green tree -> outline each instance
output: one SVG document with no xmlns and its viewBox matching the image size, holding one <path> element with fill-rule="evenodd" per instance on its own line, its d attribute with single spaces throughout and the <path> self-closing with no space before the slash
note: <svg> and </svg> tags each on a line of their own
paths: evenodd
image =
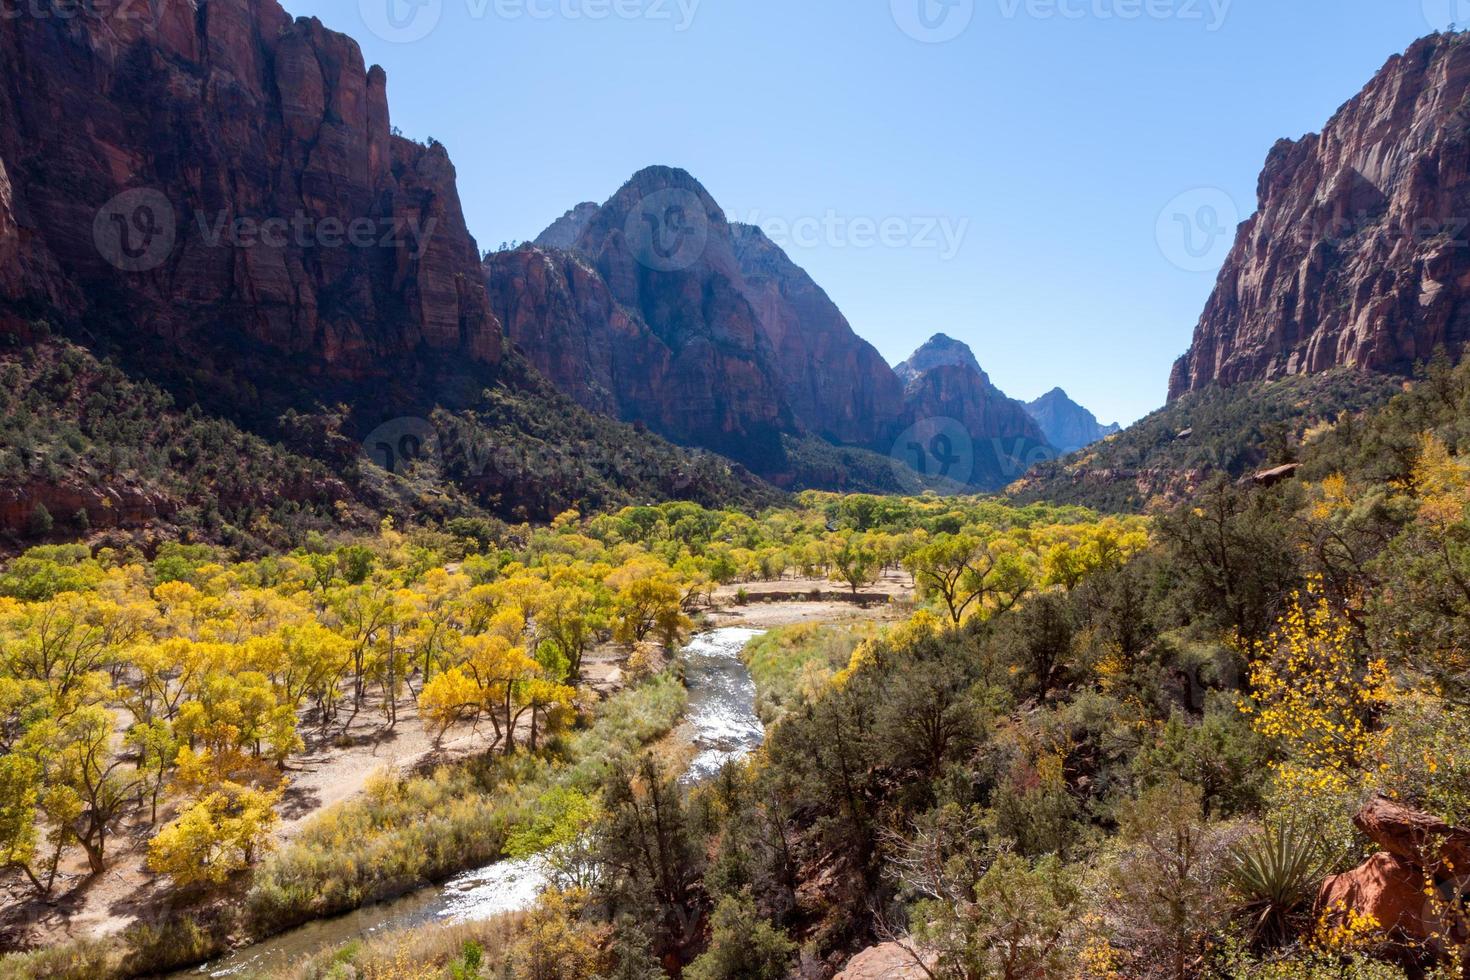
<svg viewBox="0 0 1470 980">
<path fill-rule="evenodd" d="M 785 980 L 797 947 L 787 936 L 761 917 L 750 898 L 729 896 L 721 900 L 713 917 L 710 949 L 692 963 L 684 974 L 690 980 Z"/>
<path fill-rule="evenodd" d="M 1076 961 L 1077 922 L 1083 893 L 1076 874 L 1051 855 L 1033 865 L 1016 854 L 1001 854 L 973 887 L 973 894 L 958 902 L 937 900 L 920 903 L 915 914 L 920 924 L 914 933 L 919 946 L 939 953 L 938 975 L 946 980 L 969 980 L 994 976 L 1006 980 L 1035 980 L 1064 975 Z"/>
</svg>

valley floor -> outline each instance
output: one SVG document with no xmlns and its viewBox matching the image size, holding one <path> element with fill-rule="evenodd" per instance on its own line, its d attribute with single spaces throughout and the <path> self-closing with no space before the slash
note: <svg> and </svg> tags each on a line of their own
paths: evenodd
<svg viewBox="0 0 1470 980">
<path fill-rule="evenodd" d="M 397 724 L 388 728 L 381 703 L 371 698 L 344 731 L 336 724 L 326 734 L 306 723 L 302 728 L 308 751 L 292 759 L 287 771 L 289 787 L 279 809 L 281 819 L 275 837 L 283 843 L 294 839 L 315 815 L 361 794 L 371 779 L 383 771 L 422 772 L 441 764 L 462 761 L 489 748 L 495 736 L 488 725 L 455 727 L 438 746 L 419 718 L 415 697 L 407 696 L 399 703 Z M 57 898 L 48 904 L 33 899 L 28 884 L 18 875 L 0 885 L 0 930 L 10 946 L 45 946 L 78 939 L 102 939 L 119 934 L 137 922 L 146 921 L 168 898 L 166 882 L 145 868 L 147 842 L 157 830 L 142 812 L 133 816 L 111 847 L 108 870 L 88 881 L 84 859 L 79 853 L 65 863 Z M 898 622 L 911 610 L 914 589 L 907 573 L 890 571 L 855 595 L 837 583 L 815 578 L 794 578 L 719 588 L 705 620 L 708 626 L 769 629 L 802 624 L 840 625 L 859 622 Z M 623 689 L 627 652 L 614 644 L 603 644 L 587 657 L 582 683 L 603 699 Z M 680 731 L 656 751 L 673 759 L 681 757 Z"/>
</svg>

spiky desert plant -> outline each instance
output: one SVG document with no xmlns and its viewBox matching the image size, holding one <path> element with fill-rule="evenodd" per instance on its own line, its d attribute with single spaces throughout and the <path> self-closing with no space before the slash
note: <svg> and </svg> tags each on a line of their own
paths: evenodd
<svg viewBox="0 0 1470 980">
<path fill-rule="evenodd" d="M 1321 843 L 1294 822 L 1288 821 L 1270 825 L 1240 842 L 1232 849 L 1227 871 L 1227 881 L 1239 902 L 1239 910 L 1248 922 L 1251 941 L 1258 947 L 1272 948 L 1289 942 L 1309 913 L 1317 888 L 1332 868 L 1333 860 Z"/>
</svg>

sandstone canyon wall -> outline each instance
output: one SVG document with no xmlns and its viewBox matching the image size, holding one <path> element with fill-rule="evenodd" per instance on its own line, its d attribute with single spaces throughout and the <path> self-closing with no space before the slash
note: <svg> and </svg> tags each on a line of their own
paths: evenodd
<svg viewBox="0 0 1470 980">
<path fill-rule="evenodd" d="M 1175 366 L 1170 383 L 1170 399 L 1214 383 L 1229 384 L 1321 371 L 1335 366 L 1404 373 L 1442 346 L 1457 354 L 1470 337 L 1470 126 L 1470 45 L 1465 34 L 1440 34 L 1423 39 L 1387 63 L 1361 94 L 1345 104 L 1320 133 L 1278 143 L 1270 153 L 1258 185 L 1259 211 L 1242 225 L 1187 352 Z"/>
<path fill-rule="evenodd" d="M 276 386 L 288 393 L 312 384 L 425 383 L 424 364 L 437 358 L 473 373 L 492 372 L 501 359 L 502 329 L 490 311 L 474 242 L 465 228 L 451 163 L 443 147 L 403 140 L 390 127 L 385 73 L 366 66 L 357 43 L 309 18 L 292 19 L 275 0 L 162 0 L 124 5 L 129 14 L 0 18 L 0 328 L 18 330 L 32 317 L 84 325 L 86 334 L 126 353 L 144 348 L 193 376 L 233 379 L 237 391 Z"/>
</svg>

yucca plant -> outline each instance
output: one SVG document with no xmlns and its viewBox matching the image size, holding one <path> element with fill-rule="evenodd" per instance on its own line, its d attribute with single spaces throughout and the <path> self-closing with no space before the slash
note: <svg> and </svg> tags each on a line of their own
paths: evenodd
<svg viewBox="0 0 1470 980">
<path fill-rule="evenodd" d="M 1273 948 L 1289 942 L 1310 912 L 1317 888 L 1332 868 L 1333 860 L 1321 844 L 1292 821 L 1269 826 L 1232 848 L 1227 873 L 1227 881 L 1240 903 L 1239 910 L 1248 920 L 1251 941 L 1258 948 Z"/>
</svg>

